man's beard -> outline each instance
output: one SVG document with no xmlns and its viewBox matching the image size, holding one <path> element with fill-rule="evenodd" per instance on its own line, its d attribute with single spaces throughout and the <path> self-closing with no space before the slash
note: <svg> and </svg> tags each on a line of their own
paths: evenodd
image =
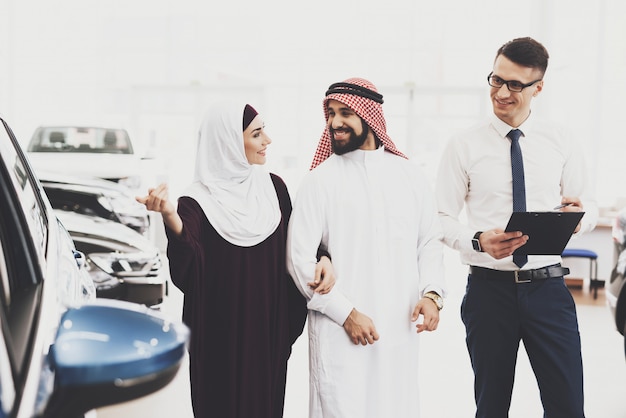
<svg viewBox="0 0 626 418">
<path fill-rule="evenodd" d="M 359 149 L 365 142 L 367 138 L 369 131 L 369 127 L 362 119 L 362 135 L 356 135 L 354 131 L 350 128 L 346 128 L 350 130 L 350 136 L 348 141 L 344 143 L 337 142 L 334 138 L 334 131 L 332 128 L 330 129 L 331 137 L 331 142 L 333 153 L 337 155 L 342 155 L 349 152 Z"/>
</svg>

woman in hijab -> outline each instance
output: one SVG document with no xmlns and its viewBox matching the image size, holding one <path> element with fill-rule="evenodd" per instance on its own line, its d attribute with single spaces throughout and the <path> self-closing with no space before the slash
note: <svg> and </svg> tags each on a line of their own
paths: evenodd
<svg viewBox="0 0 626 418">
<path fill-rule="evenodd" d="M 149 209 L 162 213 L 168 240 L 167 252 L 172 281 L 184 293 L 183 320 L 191 329 L 190 351 L 190 374 L 192 405 L 195 417 L 244 418 L 280 418 L 283 414 L 287 367 L 292 345 L 302 332 L 307 313 L 306 302 L 287 273 L 285 256 L 287 227 L 292 207 L 287 187 L 280 177 L 263 169 L 266 159 L 266 150 L 271 141 L 264 129 L 264 122 L 252 105 L 222 103 L 209 110 L 202 124 L 198 143 L 194 181 L 179 199 L 177 208 L 168 200 L 167 184 L 149 190 L 148 196 L 136 198 Z M 334 283 L 334 273 L 329 259 L 323 255 L 316 267 L 316 280 L 309 285 L 320 293 L 327 293 Z"/>
</svg>

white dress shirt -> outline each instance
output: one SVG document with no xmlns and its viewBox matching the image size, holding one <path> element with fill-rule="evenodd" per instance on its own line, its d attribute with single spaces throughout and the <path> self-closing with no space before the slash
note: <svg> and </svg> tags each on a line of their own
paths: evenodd
<svg viewBox="0 0 626 418">
<path fill-rule="evenodd" d="M 439 215 L 444 233 L 444 242 L 452 248 L 459 250 L 462 263 L 501 270 L 518 270 L 511 256 L 498 260 L 488 254 L 475 251 L 470 243 L 476 232 L 499 228 L 504 229 L 512 212 L 512 177 L 510 159 L 510 139 L 505 136 L 513 128 L 493 115 L 487 120 L 451 138 L 443 154 L 438 173 L 436 192 Z M 581 228 L 577 235 L 593 229 L 597 223 L 598 213 L 591 176 L 586 163 L 583 149 L 570 132 L 564 128 L 539 120 L 531 115 L 519 128 L 524 133 L 519 141 L 523 156 L 527 205 L 527 211 L 549 211 L 561 203 L 561 196 L 579 197 L 583 204 L 584 215 Z M 561 262 L 560 256 L 551 255 L 531 256 L 523 269 L 534 269 Z M 465 208 L 466 223 L 459 221 Z"/>
</svg>

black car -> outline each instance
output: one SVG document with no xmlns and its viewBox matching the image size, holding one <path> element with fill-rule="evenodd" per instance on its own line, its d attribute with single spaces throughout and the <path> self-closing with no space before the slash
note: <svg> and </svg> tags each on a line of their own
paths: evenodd
<svg viewBox="0 0 626 418">
<path fill-rule="evenodd" d="M 624 348 L 626 357 L 626 209 L 624 209 L 615 217 L 612 229 L 612 236 L 614 244 L 615 254 L 615 263 L 609 282 L 606 287 L 606 297 L 608 305 L 614 318 L 617 330 L 624 336 Z"/>
<path fill-rule="evenodd" d="M 149 394 L 165 386 L 173 379 L 186 355 L 188 329 L 181 323 L 171 321 L 148 307 L 126 302 L 92 298 L 93 284 L 84 270 L 84 261 L 66 230 L 56 216 L 18 141 L 5 121 L 0 120 L 0 417 L 81 417 L 98 407 L 123 402 Z"/>
</svg>

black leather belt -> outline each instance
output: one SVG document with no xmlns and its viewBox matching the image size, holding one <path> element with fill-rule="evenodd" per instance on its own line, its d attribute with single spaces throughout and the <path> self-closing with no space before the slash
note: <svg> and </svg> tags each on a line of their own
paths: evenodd
<svg viewBox="0 0 626 418">
<path fill-rule="evenodd" d="M 518 283 L 527 283 L 536 280 L 541 280 L 558 277 L 562 277 L 570 272 L 569 268 L 562 267 L 561 264 L 555 264 L 553 265 L 537 269 L 527 270 L 506 271 L 498 270 L 475 266 L 470 266 L 470 274 L 473 276 L 489 279 L 493 279 L 504 280 L 511 279 Z"/>
</svg>

